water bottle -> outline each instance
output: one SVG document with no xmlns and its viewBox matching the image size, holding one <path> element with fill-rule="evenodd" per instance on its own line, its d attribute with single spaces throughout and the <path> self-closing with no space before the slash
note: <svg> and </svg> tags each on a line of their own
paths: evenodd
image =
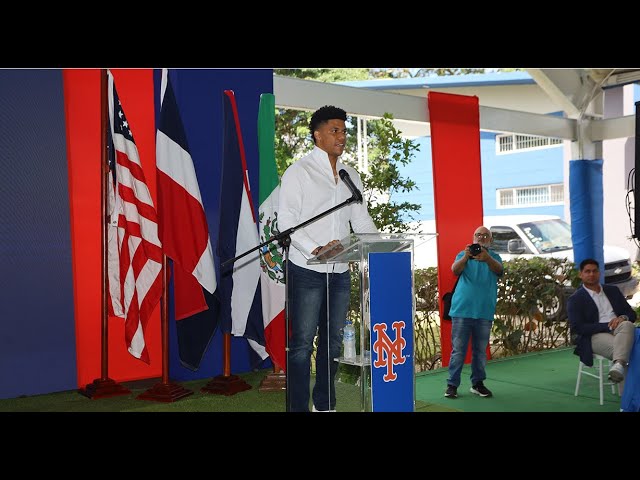
<svg viewBox="0 0 640 480">
<path fill-rule="evenodd" d="M 343 340 L 344 350 L 343 357 L 348 360 L 354 360 L 356 357 L 355 330 L 355 328 L 351 322 L 347 321 L 344 328 Z"/>
</svg>

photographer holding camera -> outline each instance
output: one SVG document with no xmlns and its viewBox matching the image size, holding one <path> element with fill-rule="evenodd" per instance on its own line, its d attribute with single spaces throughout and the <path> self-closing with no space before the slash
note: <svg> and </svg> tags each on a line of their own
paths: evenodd
<svg viewBox="0 0 640 480">
<path fill-rule="evenodd" d="M 501 256 L 489 249 L 492 239 L 491 231 L 482 225 L 474 231 L 474 243 L 468 245 L 457 256 L 451 268 L 459 280 L 452 298 L 450 313 L 452 324 L 451 338 L 452 346 L 445 397 L 456 398 L 458 388 L 461 382 L 461 373 L 470 338 L 472 345 L 471 380 L 471 392 L 482 397 L 492 397 L 492 392 L 484 386 L 486 360 L 486 349 L 488 344 L 497 301 L 497 278 L 504 273 Z"/>
</svg>

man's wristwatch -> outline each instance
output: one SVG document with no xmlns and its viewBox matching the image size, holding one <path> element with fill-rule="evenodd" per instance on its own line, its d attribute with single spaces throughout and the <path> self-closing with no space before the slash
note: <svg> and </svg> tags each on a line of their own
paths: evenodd
<svg viewBox="0 0 640 480">
<path fill-rule="evenodd" d="M 626 315 L 621 315 L 618 317 L 622 318 L 625 321 L 629 321 L 629 317 Z"/>
</svg>

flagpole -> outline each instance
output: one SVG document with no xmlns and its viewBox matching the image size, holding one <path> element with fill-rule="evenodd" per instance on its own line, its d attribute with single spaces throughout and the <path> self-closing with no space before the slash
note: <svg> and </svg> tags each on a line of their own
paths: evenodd
<svg viewBox="0 0 640 480">
<path fill-rule="evenodd" d="M 286 412 L 290 412 L 290 395 L 289 376 L 285 373 L 289 371 L 289 331 L 290 327 L 289 322 L 289 285 L 285 280 L 285 327 L 284 331 L 285 339 L 285 367 L 283 372 L 280 366 L 273 362 L 273 372 L 265 377 L 262 382 L 259 389 L 261 391 L 285 391 L 285 406 Z M 289 249 L 291 242 L 290 236 L 286 235 L 278 240 L 280 246 L 283 248 L 284 258 L 283 264 L 285 269 L 285 279 L 288 279 L 289 264 L 288 260 L 289 256 Z"/>
<path fill-rule="evenodd" d="M 107 179 L 109 175 L 107 144 L 108 112 L 108 96 L 107 69 L 100 69 L 100 112 L 101 146 L 100 189 L 101 195 L 101 305 L 101 377 L 86 385 L 84 389 L 79 389 L 79 393 L 89 398 L 94 399 L 124 395 L 132 392 L 108 377 L 108 317 L 107 294 L 107 245 L 108 241 L 107 226 Z"/>
<path fill-rule="evenodd" d="M 162 273 L 161 319 L 162 351 L 162 380 L 149 389 L 138 396 L 136 399 L 163 402 L 172 402 L 193 394 L 194 392 L 185 388 L 178 384 L 170 383 L 169 378 L 169 338 L 168 315 L 168 299 L 167 295 L 168 289 L 168 273 L 167 256 L 163 254 Z"/>
<path fill-rule="evenodd" d="M 205 393 L 218 394 L 229 396 L 253 388 L 247 382 L 237 375 L 231 375 L 231 333 L 223 333 L 223 374 L 215 377 L 208 382 L 205 386 L 201 388 L 201 392 Z"/>
<path fill-rule="evenodd" d="M 273 371 L 264 377 L 259 387 L 259 391 L 264 392 L 281 391 L 285 390 L 285 401 L 286 411 L 289 412 L 289 398 L 288 377 L 285 372 L 288 371 L 288 360 L 289 316 L 288 285 L 285 281 L 285 333 L 285 363 L 283 372 L 282 366 L 277 364 L 272 357 Z M 278 240 L 279 244 L 283 249 L 285 274 L 284 279 L 288 278 L 288 266 L 289 248 L 291 240 L 288 235 Z"/>
<path fill-rule="evenodd" d="M 230 166 L 228 159 L 233 158 L 239 161 L 239 166 L 243 176 L 248 174 L 245 158 L 241 132 L 239 126 L 239 119 L 235 102 L 235 93 L 231 90 L 223 90 L 223 111 L 224 115 L 223 140 L 223 164 L 222 185 L 229 184 L 224 182 L 225 171 Z M 226 331 L 225 318 L 222 318 L 223 330 L 223 373 L 211 379 L 200 391 L 204 393 L 219 394 L 229 396 L 253 388 L 239 376 L 231 374 L 231 333 Z M 252 212 L 254 226 L 256 220 L 253 209 L 248 185 L 243 186 Z M 234 118 L 234 126 L 228 130 L 227 119 Z M 234 136 L 229 133 L 235 132 L 235 146 L 232 142 L 226 143 Z M 244 220 L 238 209 L 238 217 L 234 220 L 239 221 Z M 227 271 L 228 276 L 221 281 L 226 282 L 233 273 Z M 236 239 L 236 248 L 241 238 L 239 235 Z M 259 276 L 259 263 L 255 273 Z M 224 252 L 224 248 L 219 245 L 218 249 Z M 223 218 L 222 213 L 220 223 L 224 223 Z M 225 188 L 221 188 L 221 192 L 225 192 Z M 230 147 L 231 154 L 226 150 Z M 222 209 L 223 214 L 228 210 Z M 231 299 L 223 299 L 224 302 Z M 230 322 L 234 321 L 229 317 Z M 256 227 L 256 237 L 258 232 Z"/>
</svg>

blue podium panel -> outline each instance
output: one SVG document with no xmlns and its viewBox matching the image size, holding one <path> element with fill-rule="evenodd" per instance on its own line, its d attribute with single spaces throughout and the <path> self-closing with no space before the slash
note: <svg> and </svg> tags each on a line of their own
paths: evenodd
<svg viewBox="0 0 640 480">
<path fill-rule="evenodd" d="M 369 253 L 371 341 L 371 383 L 372 411 L 403 412 L 414 412 L 415 391 L 414 386 L 414 354 L 412 276 L 411 252 L 395 252 L 393 253 Z"/>
<path fill-rule="evenodd" d="M 640 328 L 636 328 L 633 348 L 631 352 L 625 382 L 623 394 L 621 400 L 621 411 L 628 412 L 640 412 Z"/>
</svg>

